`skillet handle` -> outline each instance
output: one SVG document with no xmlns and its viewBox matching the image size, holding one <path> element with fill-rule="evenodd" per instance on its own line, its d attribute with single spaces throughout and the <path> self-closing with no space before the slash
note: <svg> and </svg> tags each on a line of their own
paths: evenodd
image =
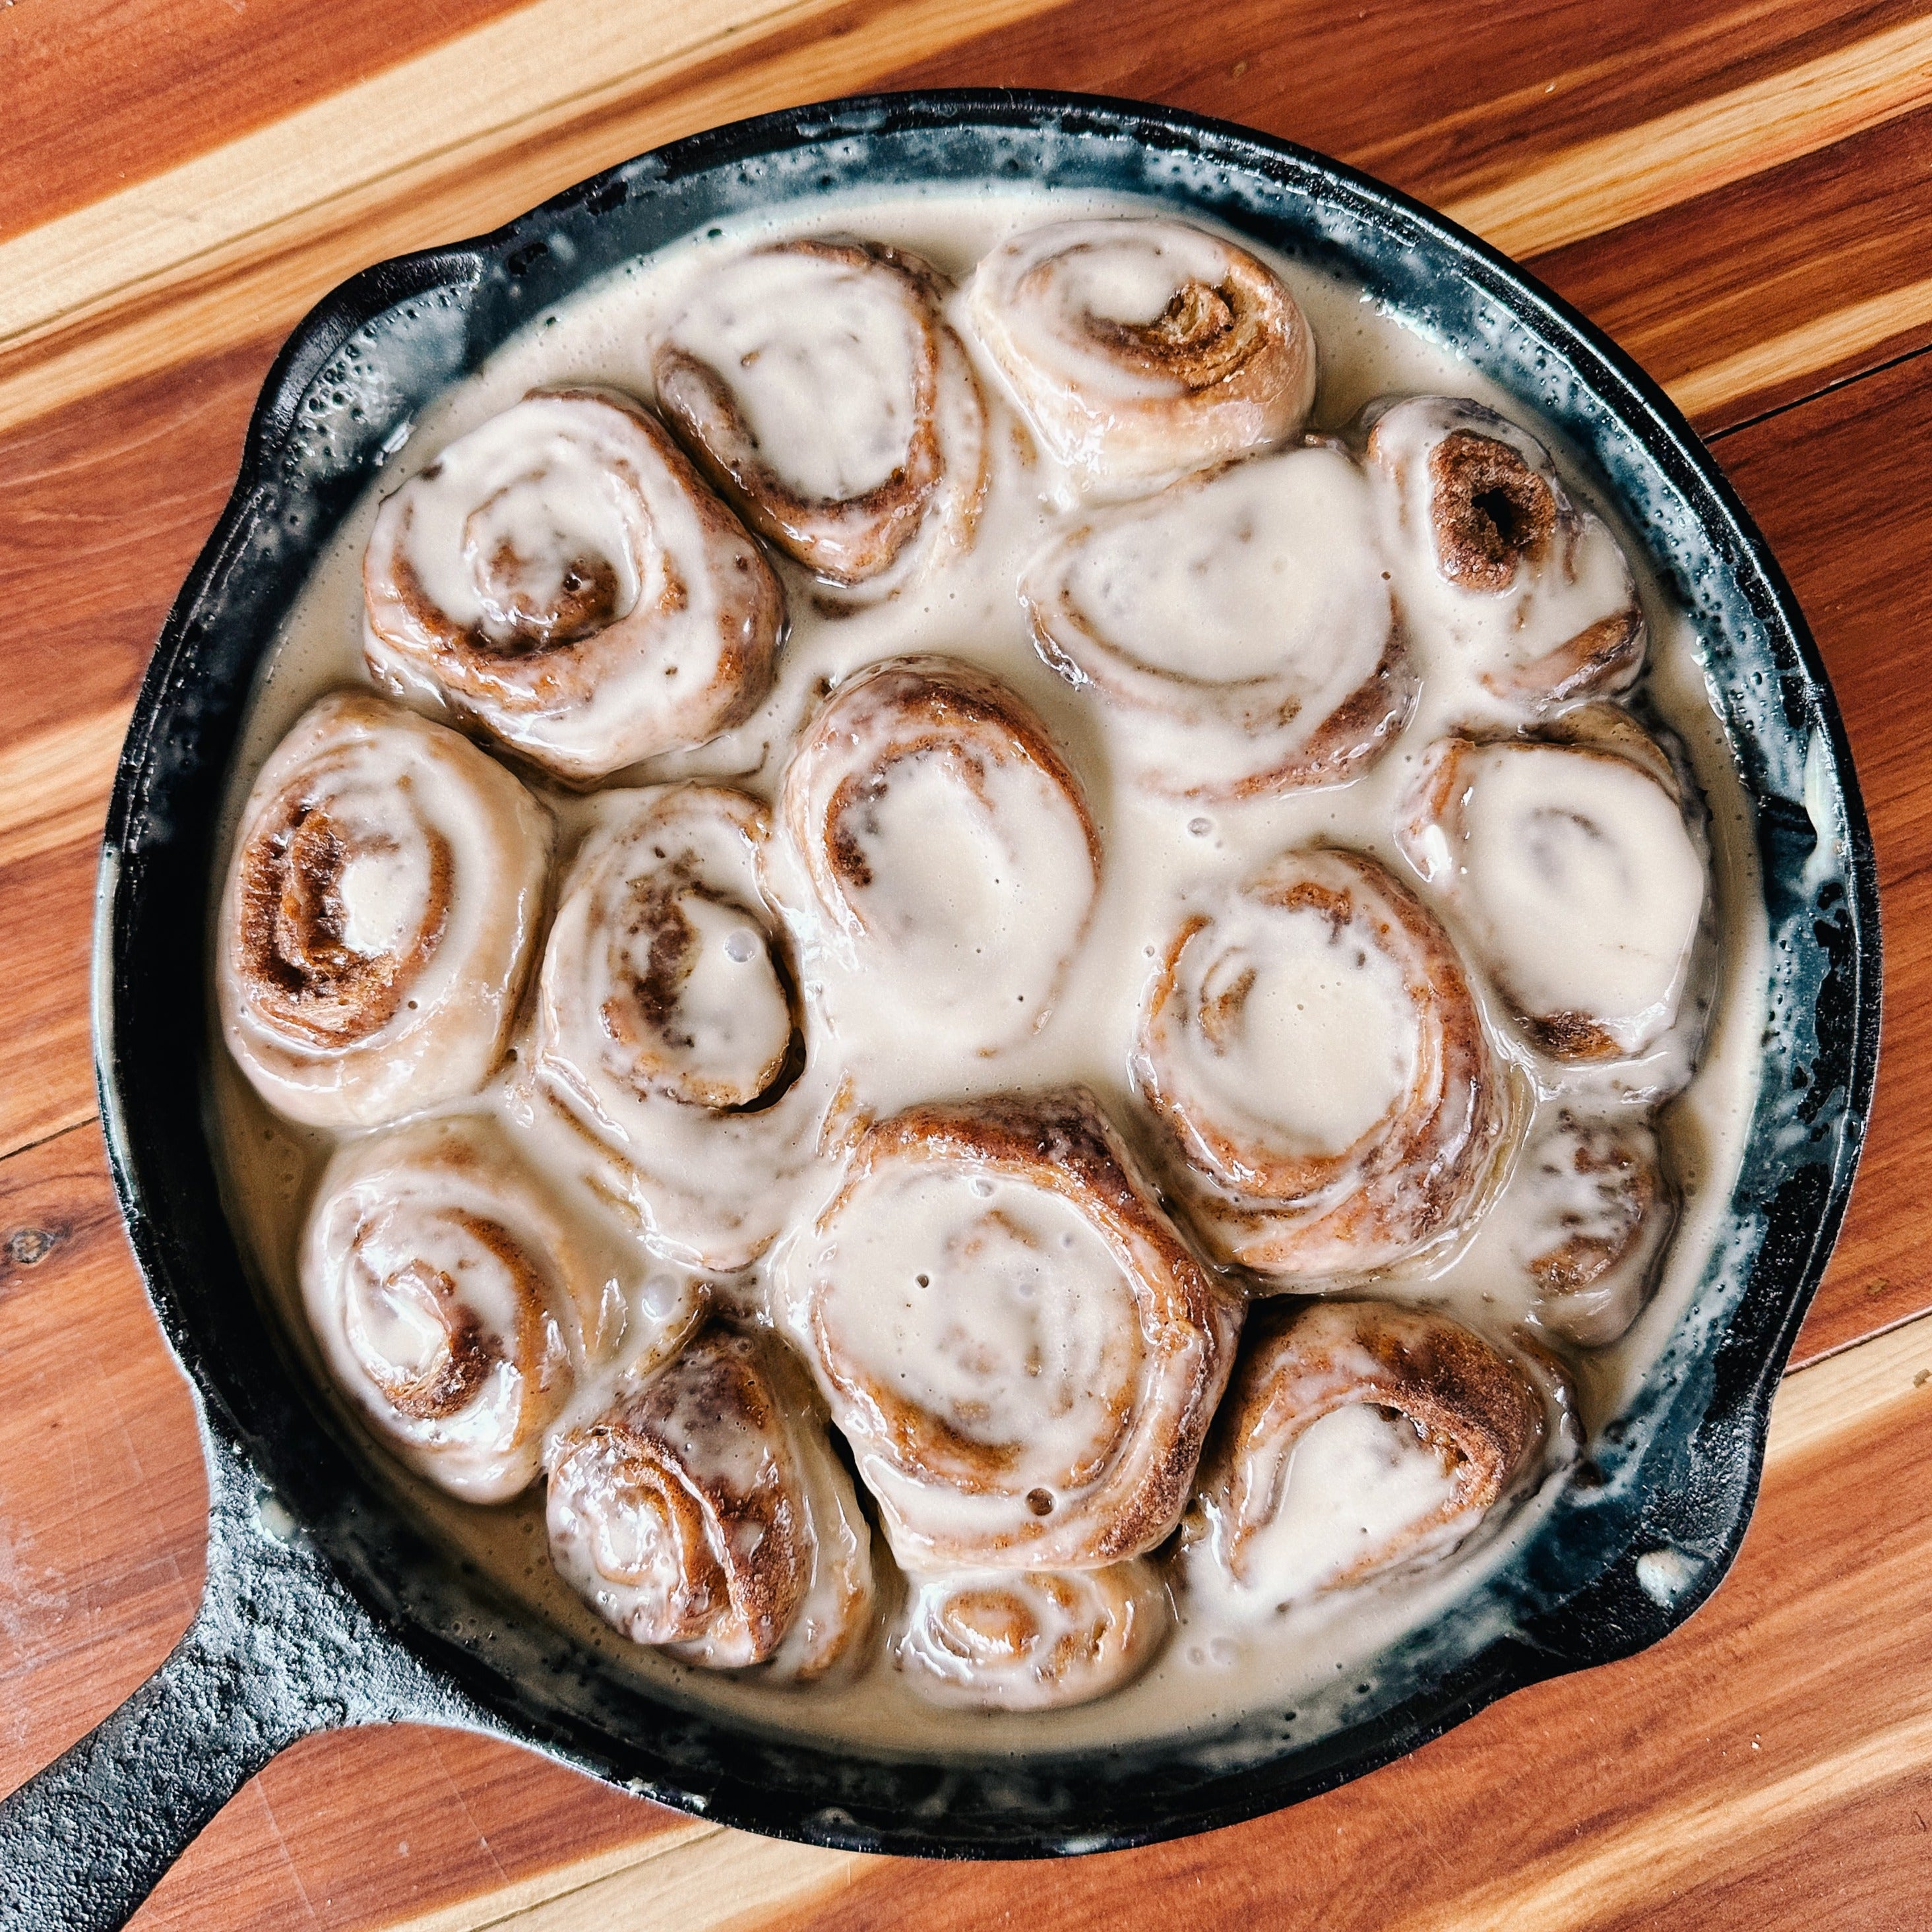
<svg viewBox="0 0 1932 1932">
<path fill-rule="evenodd" d="M 317 1552 L 287 1525 L 236 1446 L 210 1431 L 204 1416 L 202 1432 L 211 1493 L 207 1580 L 197 1617 L 160 1670 L 94 1730 L 0 1804 L 0 1929 L 10 1932 L 101 1932 L 123 1926 L 208 1820 L 280 1749 L 309 1732 L 337 1726 L 448 1713 L 417 1670 L 334 1579 Z"/>
</svg>

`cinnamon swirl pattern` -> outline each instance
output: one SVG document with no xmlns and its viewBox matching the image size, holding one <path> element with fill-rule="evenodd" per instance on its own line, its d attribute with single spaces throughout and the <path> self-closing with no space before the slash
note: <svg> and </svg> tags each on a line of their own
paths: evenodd
<svg viewBox="0 0 1932 1932">
<path fill-rule="evenodd" d="M 1070 1092 L 909 1110 L 860 1136 L 840 1191 L 782 1258 L 776 1286 L 782 1318 L 803 1351 L 879 1508 L 894 1554 L 908 1569 L 1093 1568 L 1142 1554 L 1163 1540 L 1179 1518 L 1206 1428 L 1231 1365 L 1240 1313 L 1180 1241 L 1090 1096 Z"/>
<path fill-rule="evenodd" d="M 1085 935 L 1098 890 L 1102 850 L 1081 787 L 1043 725 L 1012 692 L 982 671 L 941 658 L 892 660 L 866 669 L 837 688 L 796 744 L 781 780 L 778 815 L 803 888 L 797 910 L 802 938 L 858 976 L 852 992 L 875 1016 L 923 1032 L 940 1029 L 965 1052 L 988 1054 L 1036 1033 L 1048 1017 L 1068 964 Z"/>
<path fill-rule="evenodd" d="M 1316 1594 L 1441 1558 L 1467 1540 L 1504 1496 L 1534 1471 L 1552 1433 L 1544 1396 L 1526 1373 L 1467 1329 L 1438 1314 L 1370 1301 L 1277 1302 L 1256 1308 L 1201 1478 L 1198 1520 L 1188 1552 L 1188 1582 L 1264 1616 Z"/>
<path fill-rule="evenodd" d="M 713 482 L 754 530 L 832 586 L 894 589 L 971 543 L 986 490 L 986 423 L 977 381 L 958 339 L 939 313 L 944 285 L 928 265 L 898 250 L 858 241 L 811 238 L 754 250 L 711 272 L 697 286 L 654 355 L 653 370 L 659 403 Z"/>
<path fill-rule="evenodd" d="M 538 1077 L 617 1159 L 614 1190 L 652 1247 L 674 1260 L 722 1271 L 747 1266 L 786 1223 L 798 1188 L 815 1162 L 832 1085 L 809 1053 L 782 927 L 763 896 L 759 870 L 770 823 L 766 807 L 742 794 L 722 788 L 684 785 L 603 794 L 596 825 L 580 849 L 565 884 L 539 974 L 536 1031 Z"/>
<path fill-rule="evenodd" d="M 704 742 L 745 718 L 766 692 L 784 614 L 782 591 L 757 546 L 656 420 L 632 400 L 598 390 L 538 391 L 453 442 L 381 506 L 364 554 L 365 658 L 372 676 L 399 694 L 436 700 L 560 778 L 580 785 L 658 753 Z"/>
<path fill-rule="evenodd" d="M 938 1705 L 1031 1712 L 1088 1702 L 1120 1688 L 1148 1667 L 1170 1630 L 1172 1612 L 1162 1579 L 1152 1563 L 1138 1559 L 1096 1569 L 1076 1570 L 974 1570 L 910 1580 L 908 1606 L 892 1642 L 893 1659 L 919 1696 Z"/>
<path fill-rule="evenodd" d="M 1280 280 L 1258 260 L 1232 243 L 1182 223 L 1155 219 L 1063 221 L 1022 232 L 982 260 L 968 290 L 968 308 L 978 339 L 1007 379 L 1043 443 L 1090 488 L 1130 485 L 1225 463 L 1279 443 L 1302 426 L 1315 396 L 1316 350 L 1304 316 Z"/>
<path fill-rule="evenodd" d="M 322 698 L 306 712 L 263 766 L 244 808 L 220 911 L 215 985 L 224 1036 L 234 1058 L 266 1100 L 293 1120 L 326 1126 L 368 1126 L 476 1092 L 502 1058 L 528 965 L 542 908 L 550 840 L 550 820 L 515 778 L 454 733 L 370 695 L 342 693 Z"/>
<path fill-rule="evenodd" d="M 1624 1404 L 1696 1275 L 1696 1188 L 1723 1188 L 1742 1145 L 1756 926 L 1733 948 L 1714 904 L 1756 906 L 1661 716 L 1697 745 L 1688 663 L 1618 700 L 1684 629 L 1535 434 L 1473 400 L 1424 393 L 1356 410 L 1394 380 L 1454 386 L 1457 361 L 1327 277 L 1121 200 L 964 201 L 934 190 L 879 209 L 885 240 L 747 209 L 534 316 L 428 419 L 470 425 L 358 506 L 269 665 L 246 756 L 327 676 L 382 684 L 309 710 L 245 796 L 215 939 L 224 1032 L 247 1081 L 215 1079 L 232 1200 L 352 1418 L 392 1460 L 496 1516 L 424 1498 L 442 1534 L 625 1672 L 710 1700 L 824 1744 L 1059 1751 L 1301 1705 L 1298 1738 L 1340 1706 L 1302 1695 L 1450 1602 L 1432 1566 L 1509 1558 L 1578 1443 L 1567 1376 L 1606 1418 Z M 646 398 L 560 383 L 596 370 Z M 526 1561 L 541 1507 L 552 1562 Z"/>
<path fill-rule="evenodd" d="M 598 1277 L 542 1190 L 488 1120 L 460 1118 L 422 1123 L 349 1146 L 325 1172 L 302 1244 L 302 1294 L 310 1328 L 335 1382 L 379 1436 L 421 1474 L 466 1501 L 504 1501 L 526 1488 L 538 1472 L 544 1430 L 556 1419 L 574 1387 L 578 1368 L 608 1354 L 623 1319 L 618 1283 Z"/>
<path fill-rule="evenodd" d="M 1607 1346 L 1627 1331 L 1652 1292 L 1659 1261 L 1676 1217 L 1676 1198 L 1663 1174 L 1656 1132 L 1645 1122 L 1585 1118 L 1564 1108 L 1534 1133 L 1522 1150 L 1515 1184 L 1532 1208 L 1515 1235 L 1513 1257 L 1537 1290 L 1537 1318 L 1553 1334 L 1581 1347 Z"/>
<path fill-rule="evenodd" d="M 549 1545 L 557 1569 L 600 1616 L 635 1642 L 663 1646 L 688 1662 L 720 1670 L 764 1665 L 772 1675 L 808 1682 L 857 1657 L 868 1634 L 874 1595 L 868 1532 L 844 1471 L 830 1451 L 805 1378 L 774 1342 L 712 1326 L 671 1363 L 591 1423 L 562 1436 L 550 1460 L 547 1505 Z"/>
<path fill-rule="evenodd" d="M 1420 396 L 1393 404 L 1376 418 L 1366 444 L 1370 464 L 1390 492 L 1390 549 L 1400 561 L 1400 592 L 1415 625 L 1446 640 L 1493 695 L 1535 709 L 1625 688 L 1644 664 L 1647 635 L 1628 561 L 1609 528 L 1568 496 L 1547 450 L 1522 427 L 1480 404 L 1460 398 Z"/>
<path fill-rule="evenodd" d="M 1134 1071 L 1144 1095 L 1170 1134 L 1178 1175 L 1203 1236 L 1218 1256 L 1285 1280 L 1314 1282 L 1364 1274 L 1411 1258 L 1456 1232 L 1490 1181 L 1514 1112 L 1511 1085 L 1488 1043 L 1477 1004 L 1448 936 L 1412 893 L 1376 861 L 1362 855 L 1318 849 L 1286 854 L 1216 909 L 1185 920 L 1166 949 L 1144 1012 Z"/>
<path fill-rule="evenodd" d="M 1708 893 L 1704 859 L 1684 814 L 1667 762 L 1652 744 L 1644 764 L 1618 748 L 1513 740 L 1492 744 L 1452 737 L 1429 748 L 1396 826 L 1398 842 L 1421 876 L 1444 895 L 1523 1028 L 1543 1051 L 1562 1060 L 1614 1061 L 1641 1055 L 1676 1024 L 1688 988 Z"/>
<path fill-rule="evenodd" d="M 1156 790 L 1184 796 L 1228 797 L 1347 780 L 1372 762 L 1408 720 L 1416 697 L 1366 482 L 1347 452 L 1326 443 L 1243 463 L 1210 478 L 1183 482 L 1152 500 L 1101 512 L 1049 547 L 1022 577 L 1021 590 L 1040 656 L 1070 682 L 1132 713 L 1136 761 Z"/>
</svg>

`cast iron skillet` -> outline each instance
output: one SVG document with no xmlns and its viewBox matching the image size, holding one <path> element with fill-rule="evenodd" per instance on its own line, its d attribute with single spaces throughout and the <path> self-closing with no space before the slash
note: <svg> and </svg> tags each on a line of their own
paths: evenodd
<svg viewBox="0 0 1932 1932">
<path fill-rule="evenodd" d="M 920 1855 L 1012 1857 L 1118 1847 L 1226 1825 L 1293 1802 L 1388 1762 L 1521 1685 L 1636 1652 L 1685 1619 L 1735 1556 L 1756 1489 L 1772 1391 L 1840 1224 L 1872 1096 L 1879 1034 L 1880 928 L 1873 851 L 1840 718 L 1815 649 L 1776 566 L 1716 467 L 1665 396 L 1598 332 L 1477 240 L 1362 175 L 1286 144 L 1163 108 L 1058 95 L 974 92 L 872 98 L 790 110 L 692 138 L 607 172 L 484 239 L 380 264 L 326 299 L 282 350 L 255 410 L 234 495 L 164 628 L 121 758 L 100 873 L 94 1004 L 100 1096 L 119 1199 L 156 1312 L 196 1394 L 212 1498 L 207 1585 L 198 1619 L 159 1673 L 99 1728 L 0 1807 L 0 1916 L 9 1926 L 118 1926 L 238 1784 L 294 1738 L 326 1726 L 405 1719 L 468 1726 L 520 1742 L 656 1800 L 745 1828 L 827 1845 Z M 1698 1302 L 1596 1462 L 1475 1606 L 1417 1634 L 1325 1712 L 1274 1715 L 1203 1750 L 1184 1745 L 994 1763 L 868 1756 L 764 1733 L 649 1692 L 493 1596 L 484 1579 L 441 1552 L 339 1441 L 245 1280 L 220 1206 L 203 1118 L 204 932 L 216 812 L 256 662 L 316 555 L 420 406 L 524 323 L 602 269 L 742 208 L 858 188 L 1013 179 L 1124 190 L 1207 214 L 1317 266 L 1340 269 L 1540 409 L 1649 544 L 1672 592 L 1694 614 L 1757 820 L 1774 962 L 1762 1093 L 1744 1173 Z"/>
</svg>

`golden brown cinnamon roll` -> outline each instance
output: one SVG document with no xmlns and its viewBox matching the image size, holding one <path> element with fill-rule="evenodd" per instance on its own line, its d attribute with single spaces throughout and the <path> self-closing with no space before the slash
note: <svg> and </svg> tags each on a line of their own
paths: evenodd
<svg viewBox="0 0 1932 1932">
<path fill-rule="evenodd" d="M 1138 1558 L 1097 1569 L 1076 1570 L 973 1570 L 909 1580 L 908 1600 L 892 1644 L 893 1658 L 917 1694 L 937 1704 L 972 1708 L 1035 1711 L 1090 1702 L 1124 1686 L 1150 1664 L 1172 1625 L 1172 1610 L 1163 1580 L 1152 1563 Z"/>
<path fill-rule="evenodd" d="M 1277 278 L 1252 254 L 1221 238 L 1170 219 L 1070 220 L 1012 237 L 982 260 L 970 283 L 967 302 L 974 331 L 1008 380 L 1048 449 L 1089 485 L 1128 484 L 1214 466 L 1278 443 L 1300 428 L 1312 404 L 1316 380 L 1315 341 L 1300 308 Z"/>
<path fill-rule="evenodd" d="M 569 869 L 539 972 L 536 1034 L 538 1076 L 620 1162 L 619 1189 L 650 1245 L 675 1260 L 724 1271 L 748 1264 L 776 1238 L 817 1155 L 832 1083 L 808 1054 L 782 927 L 763 896 L 758 873 L 770 821 L 766 807 L 742 794 L 718 787 L 680 785 L 603 794 L 596 824 Z"/>
<path fill-rule="evenodd" d="M 1636 678 L 1645 660 L 1646 628 L 1628 562 L 1615 536 L 1596 515 L 1576 506 L 1566 492 L 1547 449 L 1524 429 L 1479 404 L 1456 398 L 1423 396 L 1396 403 L 1376 417 L 1367 441 L 1370 467 L 1388 484 L 1399 592 L 1416 634 L 1444 640 L 1492 695 L 1538 706 L 1623 689 Z"/>
<path fill-rule="evenodd" d="M 712 481 L 752 527 L 795 560 L 837 586 L 897 587 L 925 566 L 970 545 L 986 490 L 986 439 L 984 405 L 963 348 L 939 314 L 943 284 L 927 263 L 889 247 L 850 240 L 809 238 L 754 250 L 713 270 L 698 284 L 656 351 L 652 364 L 660 404 Z"/>
<path fill-rule="evenodd" d="M 326 696 L 306 712 L 265 764 L 243 809 L 220 911 L 215 982 L 225 1039 L 236 1060 L 266 1101 L 292 1118 L 323 1126 L 370 1126 L 477 1090 L 501 1060 L 540 920 L 551 836 L 549 818 L 513 776 L 453 731 L 365 694 Z"/>
<path fill-rule="evenodd" d="M 1204 1462 L 1186 1556 L 1188 1585 L 1262 1616 L 1318 1594 L 1444 1557 L 1462 1542 L 1537 1462 L 1551 1429 L 1544 1396 L 1522 1367 L 1444 1316 L 1374 1301 L 1263 1302 L 1251 1312 L 1240 1358 Z"/>
<path fill-rule="evenodd" d="M 1204 1237 L 1220 1257 L 1292 1281 L 1356 1276 L 1408 1258 L 1455 1233 L 1490 1181 L 1514 1100 L 1505 1071 L 1489 1046 L 1477 1005 L 1450 940 L 1414 896 L 1372 859 L 1332 850 L 1287 853 L 1215 910 L 1186 919 L 1168 946 L 1144 1011 L 1133 1071 L 1180 1157 L 1176 1170 Z"/>
<path fill-rule="evenodd" d="M 988 675 L 952 660 L 918 657 L 872 665 L 837 688 L 796 744 L 782 779 L 778 814 L 796 871 L 800 929 L 810 944 L 829 951 L 847 968 L 874 1021 L 944 1032 L 964 1046 L 986 1054 L 1035 1033 L 1050 1012 L 1068 964 L 1084 938 L 1099 887 L 1100 843 L 1080 788 L 1042 723 L 1013 693 Z"/>
<path fill-rule="evenodd" d="M 560 1437 L 550 1460 L 547 1519 L 552 1558 L 560 1573 L 604 1618 L 637 1643 L 664 1646 L 685 1660 L 716 1669 L 766 1664 L 775 1674 L 808 1681 L 858 1655 L 868 1634 L 873 1598 L 869 1532 L 806 1378 L 778 1342 L 711 1325 L 667 1367 L 626 1393 L 598 1420 Z"/>
<path fill-rule="evenodd" d="M 1407 721 L 1416 698 L 1367 485 L 1352 457 L 1338 446 L 1322 444 L 1242 463 L 1211 478 L 1186 480 L 1154 499 L 1099 512 L 1035 559 L 1020 588 L 1041 656 L 1064 676 L 1136 714 L 1132 757 L 1157 789 L 1178 795 L 1228 796 L 1346 780 L 1374 759 Z"/>
<path fill-rule="evenodd" d="M 1410 862 L 1445 898 L 1520 1022 L 1542 1049 L 1563 1060 L 1625 1060 L 1642 1054 L 1675 1025 L 1688 987 L 1708 892 L 1705 862 L 1663 756 L 1652 744 L 1644 764 L 1618 748 L 1512 740 L 1489 743 L 1451 737 L 1430 747 L 1397 819 L 1397 838 Z"/>
<path fill-rule="evenodd" d="M 1538 1128 L 1526 1144 L 1511 1184 L 1521 1218 L 1514 1230 L 1513 1256 L 1535 1288 L 1537 1316 L 1545 1328 L 1586 1348 L 1606 1346 L 1627 1331 L 1654 1288 L 1658 1264 L 1676 1215 L 1676 1198 L 1662 1172 L 1656 1133 L 1643 1121 L 1582 1119 L 1565 1108 Z"/>
<path fill-rule="evenodd" d="M 706 741 L 747 717 L 767 690 L 784 611 L 781 588 L 757 546 L 654 418 L 630 399 L 602 391 L 564 389 L 534 392 L 452 443 L 380 506 L 364 556 L 365 658 L 374 676 L 400 694 L 435 698 L 560 778 L 582 784 L 656 754 Z"/>
<path fill-rule="evenodd" d="M 1090 1095 L 1072 1089 L 1050 1095 L 911 1108 L 859 1137 L 842 1189 L 811 1226 L 781 1250 L 775 1285 L 782 1318 L 800 1344 L 880 1510 L 895 1554 L 908 1569 L 1091 1568 L 1145 1552 L 1173 1528 L 1232 1358 L 1240 1313 L 1178 1238 Z"/>
<path fill-rule="evenodd" d="M 347 1146 L 326 1170 L 305 1232 L 300 1270 L 308 1321 L 336 1382 L 382 1438 L 424 1477 L 468 1502 L 496 1502 L 520 1493 L 538 1472 L 544 1433 L 574 1385 L 574 1363 L 607 1352 L 623 1318 L 617 1283 L 598 1276 L 495 1127 L 485 1120 L 442 1119 L 410 1126 Z"/>
</svg>

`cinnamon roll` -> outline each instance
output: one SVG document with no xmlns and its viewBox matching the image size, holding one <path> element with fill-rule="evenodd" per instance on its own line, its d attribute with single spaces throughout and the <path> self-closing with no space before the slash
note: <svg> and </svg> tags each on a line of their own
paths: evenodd
<svg viewBox="0 0 1932 1932">
<path fill-rule="evenodd" d="M 1512 1186 L 1527 1209 L 1511 1242 L 1514 1258 L 1535 1288 L 1537 1317 L 1545 1328 L 1582 1347 L 1604 1346 L 1622 1336 L 1650 1297 L 1663 1250 L 1676 1218 L 1676 1199 L 1662 1172 L 1656 1134 L 1647 1123 L 1581 1118 L 1565 1108 L 1534 1133 L 1525 1147 Z"/>
<path fill-rule="evenodd" d="M 928 565 L 970 546 L 986 490 L 987 444 L 984 403 L 963 348 L 939 312 L 944 285 L 927 263 L 889 247 L 851 240 L 803 239 L 754 250 L 710 272 L 694 290 L 653 356 L 658 403 L 712 480 L 754 530 L 833 586 L 898 587 Z"/>
<path fill-rule="evenodd" d="M 775 1239 L 817 1156 L 832 1084 L 808 1052 L 782 928 L 762 894 L 759 868 L 770 824 L 766 808 L 742 794 L 718 787 L 677 785 L 602 795 L 596 824 L 570 867 L 538 975 L 536 1034 L 538 1077 L 616 1160 L 614 1189 L 651 1246 L 676 1261 L 723 1271 L 747 1266 Z"/>
<path fill-rule="evenodd" d="M 781 1250 L 774 1289 L 782 1318 L 802 1348 L 881 1512 L 894 1554 L 907 1569 L 1093 1568 L 1146 1552 L 1173 1528 L 1232 1357 L 1240 1313 L 1182 1244 L 1090 1095 L 1070 1089 L 1050 1094 L 914 1108 L 860 1136 L 842 1188 L 812 1224 Z"/>
<path fill-rule="evenodd" d="M 772 1674 L 807 1682 L 860 1656 L 869 1631 L 874 1595 L 868 1529 L 802 1373 L 776 1340 L 711 1326 L 643 1385 L 626 1391 L 599 1418 L 560 1437 L 550 1462 L 547 1514 L 550 1550 L 556 1569 L 600 1616 L 635 1642 L 664 1646 L 686 1661 L 721 1670 L 764 1664 Z"/>
<path fill-rule="evenodd" d="M 746 718 L 767 691 L 784 613 L 781 587 L 757 546 L 653 417 L 630 399 L 601 390 L 538 390 L 454 442 L 381 505 L 364 554 L 365 658 L 373 676 L 399 694 L 435 699 L 563 781 L 580 785 L 655 754 L 706 741 Z"/>
<path fill-rule="evenodd" d="M 1397 842 L 1421 876 L 1442 892 L 1520 1023 L 1540 1048 L 1562 1060 L 1588 1061 L 1630 1059 L 1642 1054 L 1675 1025 L 1688 987 L 1708 894 L 1706 866 L 1666 762 L 1653 744 L 1642 764 L 1618 747 L 1512 740 L 1484 743 L 1458 736 L 1430 746 L 1397 818 Z"/>
<path fill-rule="evenodd" d="M 380 1436 L 423 1476 L 466 1501 L 502 1501 L 525 1490 L 539 1470 L 542 1437 L 573 1389 L 576 1364 L 607 1354 L 623 1321 L 618 1283 L 599 1276 L 496 1128 L 487 1120 L 458 1118 L 421 1123 L 349 1145 L 326 1170 L 304 1238 L 300 1280 L 308 1318 L 334 1378 Z"/>
<path fill-rule="evenodd" d="M 1526 430 L 1484 406 L 1466 399 L 1422 396 L 1394 404 L 1376 418 L 1367 441 L 1370 466 L 1387 484 L 1400 595 L 1414 629 L 1446 643 L 1492 695 L 1539 707 L 1624 689 L 1639 676 L 1646 651 L 1646 627 L 1628 562 L 1615 536 L 1597 515 L 1576 506 L 1568 495 L 1547 449 Z"/>
<path fill-rule="evenodd" d="M 1168 944 L 1144 1006 L 1133 1066 L 1137 1082 L 1172 1139 L 1178 1177 L 1204 1238 L 1219 1257 L 1289 1281 L 1358 1276 L 1400 1262 L 1445 1240 L 1465 1223 L 1492 1178 L 1516 1099 L 1505 1070 L 1489 1046 L 1475 1000 L 1450 939 L 1414 896 L 1370 857 L 1321 848 L 1285 854 L 1217 908 L 1187 917 Z"/>
<path fill-rule="evenodd" d="M 478 1090 L 502 1058 L 541 916 L 552 831 L 549 818 L 513 776 L 454 732 L 370 695 L 339 692 L 310 706 L 266 762 L 244 805 L 224 889 L 217 945 L 216 989 L 224 1036 L 232 1056 L 266 1100 L 291 1118 L 322 1126 L 370 1126 Z"/>
<path fill-rule="evenodd" d="M 1070 682 L 1134 713 L 1133 757 L 1157 790 L 1184 796 L 1228 796 L 1346 780 L 1374 759 L 1406 722 L 1416 698 L 1366 482 L 1347 452 L 1326 443 L 1256 460 L 1174 486 L 1154 499 L 1099 512 L 1034 560 L 1020 589 L 1040 656 Z"/>
<path fill-rule="evenodd" d="M 1222 464 L 1281 442 L 1300 427 L 1312 404 L 1316 382 L 1315 341 L 1301 310 L 1279 279 L 1254 256 L 1223 238 L 1171 219 L 1071 220 L 1027 231 L 1010 239 L 980 262 L 967 293 L 970 323 L 1050 452 L 1090 487 L 1130 484 Z"/>
<path fill-rule="evenodd" d="M 944 658 L 913 658 L 878 663 L 838 686 L 797 742 L 781 780 L 778 813 L 806 903 L 797 908 L 807 944 L 829 949 L 858 979 L 869 1013 L 883 1022 L 945 1035 L 983 1054 L 1028 1036 L 1044 1024 L 1089 925 L 1100 884 L 1100 844 L 1080 787 L 1042 723 L 1012 692 L 985 673 Z"/>
<path fill-rule="evenodd" d="M 1252 1311 L 1241 1354 L 1204 1462 L 1184 1559 L 1188 1585 L 1264 1617 L 1318 1594 L 1442 1558 L 1462 1544 L 1537 1464 L 1552 1431 L 1544 1395 L 1524 1370 L 1466 1328 L 1438 1314 L 1373 1301 L 1264 1302 Z"/>
<path fill-rule="evenodd" d="M 1097 1569 L 1074 1570 L 975 1570 L 909 1580 L 909 1598 L 892 1646 L 893 1658 L 919 1696 L 944 1706 L 1024 1711 L 1064 1707 L 1092 1701 L 1121 1688 L 1147 1668 L 1172 1628 L 1172 1610 L 1163 1581 L 1152 1563 L 1138 1558 Z"/>
</svg>

